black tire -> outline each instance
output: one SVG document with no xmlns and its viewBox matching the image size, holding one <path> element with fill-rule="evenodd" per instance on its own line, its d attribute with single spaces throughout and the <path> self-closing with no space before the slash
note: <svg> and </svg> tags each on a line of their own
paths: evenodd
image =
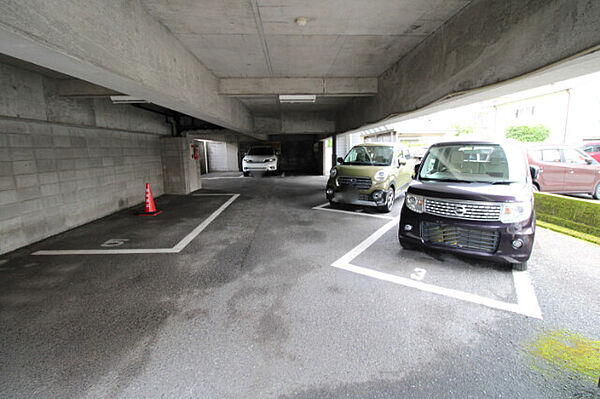
<svg viewBox="0 0 600 399">
<path fill-rule="evenodd" d="M 392 211 L 395 200 L 395 192 L 393 187 L 390 187 L 387 192 L 386 201 L 385 205 L 378 207 L 379 212 L 388 213 Z"/>
<path fill-rule="evenodd" d="M 535 183 L 533 183 L 532 186 L 533 191 L 535 192 L 539 192 L 540 190 L 539 191 L 539 186 Z"/>
<path fill-rule="evenodd" d="M 405 250 L 413 250 L 417 249 L 418 246 L 417 245 L 402 238 L 399 238 L 399 240 L 401 247 Z"/>
<path fill-rule="evenodd" d="M 600 200 L 600 181 L 596 186 L 593 195 L 592 193 L 593 197 L 597 200 Z"/>
<path fill-rule="evenodd" d="M 331 208 L 335 208 L 336 207 L 336 203 L 330 200 L 329 201 L 329 205 Z"/>
<path fill-rule="evenodd" d="M 521 262 L 512 264 L 512 266 L 513 270 L 520 271 L 526 271 L 528 267 L 528 263 L 526 260 L 525 262 Z"/>
<path fill-rule="evenodd" d="M 251 174 L 248 172 L 243 172 L 243 176 L 246 177 L 247 177 Z"/>
</svg>

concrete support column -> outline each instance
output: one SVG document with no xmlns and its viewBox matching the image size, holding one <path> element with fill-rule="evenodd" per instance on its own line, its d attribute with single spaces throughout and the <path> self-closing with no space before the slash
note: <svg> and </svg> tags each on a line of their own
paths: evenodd
<svg viewBox="0 0 600 399">
<path fill-rule="evenodd" d="M 332 137 L 332 166 L 335 166 L 337 163 L 337 150 L 336 152 L 337 143 L 336 134 L 333 134 Z"/>
<path fill-rule="evenodd" d="M 200 166 L 201 159 L 193 159 L 192 154 L 191 141 L 185 137 L 161 137 L 161 151 L 164 182 L 164 192 L 168 194 L 187 194 L 201 188 L 200 172 L 201 164 Z"/>
</svg>

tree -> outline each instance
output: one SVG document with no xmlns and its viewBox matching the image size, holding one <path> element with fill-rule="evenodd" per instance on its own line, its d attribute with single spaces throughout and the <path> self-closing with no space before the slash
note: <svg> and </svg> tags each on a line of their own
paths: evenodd
<svg viewBox="0 0 600 399">
<path fill-rule="evenodd" d="M 455 136 L 460 136 L 464 134 L 466 135 L 469 134 L 473 133 L 473 128 L 470 126 L 462 127 L 456 124 L 455 123 L 454 128 L 456 131 Z"/>
<path fill-rule="evenodd" d="M 507 138 L 515 139 L 522 142 L 540 142 L 546 140 L 550 135 L 550 130 L 541 124 L 536 126 L 511 126 L 507 128 L 506 135 Z"/>
</svg>

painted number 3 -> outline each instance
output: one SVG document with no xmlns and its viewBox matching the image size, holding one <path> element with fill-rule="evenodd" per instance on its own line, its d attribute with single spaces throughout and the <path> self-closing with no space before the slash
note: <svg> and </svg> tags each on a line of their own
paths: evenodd
<svg viewBox="0 0 600 399">
<path fill-rule="evenodd" d="M 409 278 L 420 281 L 424 279 L 426 272 L 426 270 L 421 268 L 415 268 Z"/>
<path fill-rule="evenodd" d="M 116 239 L 110 239 L 101 244 L 102 247 L 115 247 L 123 245 L 126 242 L 130 240 L 126 239 L 114 238 Z"/>
</svg>

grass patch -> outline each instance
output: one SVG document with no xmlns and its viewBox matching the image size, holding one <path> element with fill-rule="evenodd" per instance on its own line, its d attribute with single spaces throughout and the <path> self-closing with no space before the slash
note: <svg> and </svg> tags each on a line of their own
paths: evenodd
<svg viewBox="0 0 600 399">
<path fill-rule="evenodd" d="M 536 220 L 540 226 L 600 245 L 600 203 L 557 195 L 535 192 L 535 199 Z"/>
<path fill-rule="evenodd" d="M 536 222 L 537 226 L 568 235 L 577 238 L 593 243 L 600 246 L 600 238 L 587 234 L 577 231 L 573 230 L 557 225 L 553 224 L 537 219 Z"/>
</svg>

